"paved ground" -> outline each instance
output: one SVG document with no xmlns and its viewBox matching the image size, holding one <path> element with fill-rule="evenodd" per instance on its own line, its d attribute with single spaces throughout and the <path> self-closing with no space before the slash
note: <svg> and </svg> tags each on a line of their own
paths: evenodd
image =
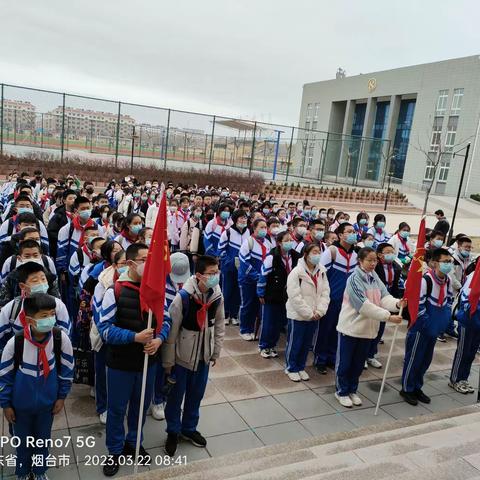
<svg viewBox="0 0 480 480">
<path fill-rule="evenodd" d="M 376 418 L 373 413 L 383 371 L 371 368 L 363 373 L 359 390 L 365 405 L 350 410 L 342 408 L 334 398 L 334 377 L 332 372 L 325 376 L 318 375 L 311 366 L 306 369 L 311 376 L 310 382 L 296 383 L 289 381 L 283 371 L 282 359 L 263 359 L 258 355 L 256 343 L 243 341 L 238 336 L 238 327 L 229 326 L 227 330 L 222 356 L 216 366 L 212 368 L 206 395 L 202 405 L 199 429 L 208 439 L 207 449 L 201 449 L 182 443 L 177 453 L 187 456 L 187 462 L 251 448 L 315 436 L 333 432 L 346 431 L 376 423 L 446 410 L 475 402 L 476 394 L 465 396 L 452 391 L 447 384 L 456 342 L 451 339 L 445 344 L 438 343 L 433 363 L 427 377 L 425 392 L 432 397 L 432 404 L 425 406 L 412 407 L 401 401 L 398 394 L 403 356 L 403 336 L 397 340 L 381 411 Z M 72 436 L 74 444 L 65 449 L 53 449 L 54 456 L 63 453 L 71 456 L 72 465 L 48 471 L 51 479 L 89 479 L 104 478 L 99 467 L 85 465 L 85 455 L 105 454 L 105 428 L 98 421 L 88 387 L 76 385 L 67 401 L 65 411 L 55 420 L 54 437 Z M 153 455 L 163 455 L 162 447 L 166 437 L 164 421 L 159 422 L 147 417 L 144 445 Z M 75 439 L 91 435 L 95 437 L 95 446 L 79 448 Z M 385 358 L 392 330 L 387 328 L 385 338 L 386 344 L 380 347 L 380 361 Z M 478 367 L 474 367 L 471 380 L 474 385 L 478 385 Z M 13 469 L 4 466 L 1 478 L 9 478 Z M 121 475 L 128 475 L 132 470 L 125 467 L 120 470 Z M 5 445 L 2 454 L 7 456 L 13 450 Z"/>
</svg>

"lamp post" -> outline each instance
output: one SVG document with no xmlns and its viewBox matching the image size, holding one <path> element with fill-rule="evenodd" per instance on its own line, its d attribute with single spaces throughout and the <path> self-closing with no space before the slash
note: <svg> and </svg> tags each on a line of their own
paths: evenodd
<svg viewBox="0 0 480 480">
<path fill-rule="evenodd" d="M 388 180 L 386 197 L 385 198 L 384 211 L 386 211 L 388 206 L 389 195 L 391 182 L 393 171 L 392 166 L 394 166 L 395 162 L 395 154 L 393 154 L 390 159 L 390 163 L 388 171 Z"/>
<path fill-rule="evenodd" d="M 134 155 L 135 141 L 138 137 L 138 135 L 136 135 L 136 127 L 135 125 L 133 126 L 132 137 L 131 157 L 130 168 L 130 174 L 133 175 L 133 171 Z"/>
</svg>

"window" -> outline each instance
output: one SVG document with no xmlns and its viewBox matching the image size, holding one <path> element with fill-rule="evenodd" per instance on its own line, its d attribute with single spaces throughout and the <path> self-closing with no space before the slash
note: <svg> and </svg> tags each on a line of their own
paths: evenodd
<svg viewBox="0 0 480 480">
<path fill-rule="evenodd" d="M 439 93 L 438 100 L 437 98 L 436 113 L 438 115 L 442 115 L 445 113 L 447 105 L 448 97 L 448 90 L 440 90 Z"/>
<path fill-rule="evenodd" d="M 445 150 L 450 152 L 453 148 L 455 144 L 456 135 L 458 123 L 458 116 L 450 116 L 448 122 L 447 126 L 447 130 L 445 144 Z"/>
<path fill-rule="evenodd" d="M 451 114 L 457 114 L 460 112 L 461 106 L 462 101 L 464 93 L 464 89 L 462 88 L 461 88 L 454 89 L 453 94 L 451 109 Z"/>
<path fill-rule="evenodd" d="M 431 142 L 430 147 L 430 151 L 435 152 L 436 150 L 437 152 L 440 145 L 441 137 L 443 122 L 443 117 L 441 116 L 435 116 L 433 124 Z"/>
<path fill-rule="evenodd" d="M 424 180 L 431 181 L 433 180 L 434 176 L 434 164 L 430 162 L 428 162 L 426 166 L 425 171 Z"/>
<path fill-rule="evenodd" d="M 450 165 L 447 163 L 442 163 L 440 166 L 439 171 L 438 182 L 445 182 L 447 181 Z"/>
<path fill-rule="evenodd" d="M 310 102 L 307 106 L 306 115 L 306 121 L 310 121 L 312 113 L 312 105 Z"/>
<path fill-rule="evenodd" d="M 305 129 L 309 130 L 310 128 L 310 123 L 311 122 L 307 121 L 305 123 Z"/>
<path fill-rule="evenodd" d="M 314 114 L 314 121 L 318 120 L 318 116 L 320 107 L 320 104 L 319 103 L 315 103 Z"/>
<path fill-rule="evenodd" d="M 312 124 L 312 130 L 316 130 L 317 128 L 318 123 L 317 121 L 313 121 Z"/>
</svg>

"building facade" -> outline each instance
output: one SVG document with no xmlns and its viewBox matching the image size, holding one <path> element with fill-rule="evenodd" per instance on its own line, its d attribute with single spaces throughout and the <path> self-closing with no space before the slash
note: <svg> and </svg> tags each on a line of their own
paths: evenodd
<svg viewBox="0 0 480 480">
<path fill-rule="evenodd" d="M 32 102 L 15 100 L 4 99 L 3 110 L 3 120 L 4 128 L 8 130 L 14 130 L 19 133 L 23 133 L 25 131 L 31 131 L 35 129 L 36 109 Z"/>
<path fill-rule="evenodd" d="M 299 127 L 309 131 L 307 141 L 295 156 L 296 169 L 325 179 L 354 184 L 382 186 L 390 174 L 395 182 L 401 182 L 414 188 L 425 188 L 433 181 L 433 193 L 455 195 L 459 186 L 464 150 L 454 157 L 453 153 L 472 143 L 461 195 L 480 193 L 480 148 L 478 144 L 480 119 L 480 55 L 354 76 L 337 75 L 337 79 L 304 84 Z M 434 177 L 434 164 L 438 161 L 439 166 Z"/>
</svg>

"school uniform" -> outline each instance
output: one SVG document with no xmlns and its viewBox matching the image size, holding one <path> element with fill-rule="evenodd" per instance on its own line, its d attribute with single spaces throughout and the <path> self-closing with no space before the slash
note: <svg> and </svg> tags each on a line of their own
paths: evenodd
<svg viewBox="0 0 480 480">
<path fill-rule="evenodd" d="M 220 261 L 222 288 L 225 304 L 225 319 L 238 319 L 240 304 L 240 296 L 238 278 L 239 252 L 242 245 L 250 236 L 250 232 L 247 227 L 242 232 L 234 225 L 222 233 L 218 246 L 218 251 L 221 262 Z"/>
<path fill-rule="evenodd" d="M 398 300 L 389 294 L 385 286 L 375 272 L 368 273 L 357 266 L 352 275 L 348 278 L 337 327 L 338 337 L 337 357 L 335 366 L 336 378 L 336 391 L 339 396 L 346 396 L 357 392 L 359 380 L 373 339 L 377 336 L 380 323 L 385 323 L 390 316 L 390 312 L 398 312 L 397 304 Z"/>
<path fill-rule="evenodd" d="M 368 231 L 370 227 L 367 225 L 361 225 L 357 223 L 356 223 L 352 225 L 357 235 L 357 240 L 360 241 L 361 241 L 362 237 L 363 234 L 368 232 Z"/>
<path fill-rule="evenodd" d="M 232 220 L 230 218 L 224 222 L 219 216 L 217 216 L 209 221 L 205 227 L 203 239 L 205 251 L 205 255 L 209 255 L 212 256 L 217 257 L 221 254 L 218 249 L 220 240 L 222 235 L 226 230 L 230 228 L 232 224 Z"/>
<path fill-rule="evenodd" d="M 32 259 L 22 263 L 17 259 L 17 255 L 13 255 L 6 259 L 1 271 L 0 276 L 0 284 L 4 283 L 8 275 L 17 268 L 21 264 L 26 263 L 29 261 L 36 261 Z M 54 262 L 51 257 L 42 254 L 40 259 L 35 263 L 38 263 L 44 267 L 46 271 L 56 277 L 56 273 L 57 274 Z"/>
<path fill-rule="evenodd" d="M 403 265 L 410 263 L 412 257 L 415 249 L 413 244 L 409 239 L 405 239 L 398 234 L 400 233 L 396 233 L 387 242 L 393 247 L 399 263 Z"/>
<path fill-rule="evenodd" d="M 310 271 L 304 259 L 300 257 L 296 267 L 289 273 L 287 281 L 287 291 L 288 299 L 286 305 L 286 311 L 288 320 L 287 339 L 287 345 L 285 354 L 286 362 L 286 372 L 299 372 L 304 370 L 307 358 L 312 342 L 313 337 L 320 321 L 312 319 L 317 312 L 321 318 L 320 323 L 324 320 L 330 301 L 330 290 L 325 267 L 320 264 L 316 265 L 313 272 Z"/>
<path fill-rule="evenodd" d="M 2 355 L 0 367 L 0 406 L 4 408 L 11 407 L 15 410 L 16 420 L 12 427 L 14 436 L 19 437 L 21 443 L 17 450 L 16 469 L 14 473 L 18 476 L 25 476 L 32 472 L 36 475 L 43 475 L 47 469 L 45 460 L 48 455 L 48 447 L 26 447 L 26 438 L 32 436 L 36 441 L 50 439 L 53 420 L 52 410 L 55 402 L 59 399 L 65 399 L 70 391 L 73 379 L 73 352 L 69 337 L 61 331 L 61 351 L 59 369 L 56 365 L 53 336 L 51 332 L 42 343 L 32 342 L 31 328 L 27 329 L 23 342 L 23 354 L 18 365 L 18 370 L 15 370 L 15 338 L 11 338 L 6 345 Z M 44 460 L 32 466 L 32 455 L 42 456 Z"/>
<path fill-rule="evenodd" d="M 471 285 L 474 273 L 472 272 L 467 278 L 461 292 L 459 307 L 457 312 L 458 332 L 457 348 L 454 356 L 450 378 L 452 384 L 463 381 L 468 381 L 470 374 L 473 361 L 480 346 L 480 302 L 472 316 L 471 311 L 471 306 L 469 300 Z"/>
<path fill-rule="evenodd" d="M 402 380 L 402 387 L 404 392 L 412 393 L 421 389 L 423 385 L 423 378 L 431 363 L 433 356 L 435 344 L 438 336 L 444 332 L 448 325 L 451 317 L 451 308 L 453 300 L 453 291 L 448 276 L 442 280 L 430 269 L 422 278 L 420 297 L 419 310 L 416 322 L 409 329 L 406 336 L 406 347 Z"/>
<path fill-rule="evenodd" d="M 219 285 L 204 294 L 200 292 L 196 278 L 192 275 L 175 297 L 169 309 L 169 313 L 172 323 L 170 333 L 162 348 L 162 360 L 164 368 L 173 368 L 172 372 L 177 380 L 168 397 L 165 409 L 165 415 L 168 433 L 175 434 L 196 432 L 198 423 L 200 403 L 204 395 L 208 379 L 209 362 L 218 359 L 222 348 L 225 329 L 224 302 Z"/>
<path fill-rule="evenodd" d="M 257 283 L 260 273 L 261 267 L 269 252 L 268 247 L 264 240 L 252 236 L 243 242 L 239 252 L 239 260 L 240 264 L 238 272 L 238 281 L 240 289 L 240 295 L 241 303 L 239 315 L 240 325 L 240 334 L 253 334 L 254 332 L 256 319 L 260 312 L 260 304 L 257 294 Z"/>
<path fill-rule="evenodd" d="M 391 237 L 385 229 L 386 228 L 377 228 L 373 226 L 368 229 L 368 234 L 372 235 L 374 240 L 373 247 L 375 249 L 382 243 L 387 243 L 388 241 Z"/>
<path fill-rule="evenodd" d="M 1 224 L 0 229 L 0 245 L 8 243 L 12 238 L 12 236 L 20 231 L 18 223 L 18 215 L 15 215 L 10 218 L 6 220 Z M 49 254 L 49 242 L 47 230 L 44 224 L 38 219 L 38 227 L 40 235 L 42 250 L 43 253 L 47 255 Z"/>
<path fill-rule="evenodd" d="M 291 235 L 291 236 L 293 243 L 293 249 L 298 252 L 300 253 L 304 247 L 305 245 L 305 240 L 303 236 L 297 236 L 293 231 Z"/>
<path fill-rule="evenodd" d="M 336 242 L 322 253 L 321 262 L 326 268 L 328 281 L 330 286 L 330 301 L 328 309 L 325 316 L 319 324 L 314 339 L 313 350 L 315 355 L 314 360 L 314 365 L 323 367 L 335 365 L 337 344 L 337 333 L 336 329 L 347 280 L 354 270 L 357 265 L 357 254 L 352 245 L 348 252 L 341 246 L 339 242 Z"/>
<path fill-rule="evenodd" d="M 257 295 L 265 301 L 261 308 L 262 317 L 259 344 L 261 350 L 275 348 L 278 342 L 281 330 L 287 323 L 286 303 L 288 299 L 286 287 L 288 275 L 296 266 L 300 257 L 298 253 L 292 250 L 286 253 L 281 250 L 281 246 L 273 249 L 263 262 L 257 284 Z"/>
<path fill-rule="evenodd" d="M 119 243 L 124 250 L 125 250 L 131 245 L 137 241 L 137 239 L 132 238 L 127 232 L 123 230 L 121 233 L 116 236 L 115 236 L 114 240 Z"/>
<path fill-rule="evenodd" d="M 167 227 L 168 235 L 172 252 L 178 250 L 180 241 L 180 231 L 182 227 L 189 217 L 189 211 L 184 211 L 180 209 L 172 213 L 169 210 L 167 218 Z"/>
</svg>

